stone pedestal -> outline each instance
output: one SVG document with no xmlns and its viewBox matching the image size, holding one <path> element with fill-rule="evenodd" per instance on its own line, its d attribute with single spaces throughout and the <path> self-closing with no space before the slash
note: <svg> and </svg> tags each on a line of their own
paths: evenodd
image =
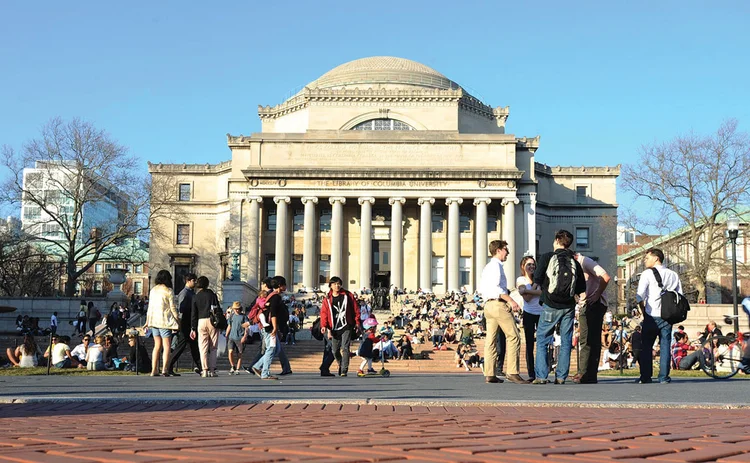
<svg viewBox="0 0 750 463">
<path fill-rule="evenodd" d="M 259 291 L 246 282 L 236 281 L 228 281 L 222 282 L 222 295 L 221 306 L 225 311 L 235 301 L 240 301 L 244 309 L 247 310 L 250 308 L 250 304 L 254 301 Z"/>
</svg>

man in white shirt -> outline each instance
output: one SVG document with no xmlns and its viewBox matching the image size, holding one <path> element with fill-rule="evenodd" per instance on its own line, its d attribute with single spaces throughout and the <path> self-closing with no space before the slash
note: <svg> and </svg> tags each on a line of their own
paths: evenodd
<svg viewBox="0 0 750 463">
<path fill-rule="evenodd" d="M 597 382 L 597 375 L 599 363 L 601 356 L 601 334 L 604 315 L 607 310 L 607 302 L 603 294 L 610 280 L 609 274 L 592 258 L 577 253 L 575 257 L 583 270 L 586 281 L 586 298 L 579 312 L 580 346 L 580 353 L 578 365 L 578 374 L 572 378 L 575 383 L 592 384 Z"/>
<path fill-rule="evenodd" d="M 638 362 L 640 369 L 640 377 L 637 383 L 651 383 L 653 371 L 653 353 L 652 349 L 657 336 L 660 341 L 660 368 L 658 378 L 659 383 L 668 383 L 672 380 L 669 375 L 671 358 L 671 346 L 672 326 L 665 320 L 661 318 L 661 295 L 662 291 L 653 272 L 658 272 L 662 280 L 663 290 L 682 292 L 681 282 L 677 273 L 663 266 L 664 258 L 663 252 L 657 248 L 650 248 L 643 259 L 646 269 L 641 274 L 636 296 L 636 300 L 644 317 L 642 325 L 642 348 Z"/>
<path fill-rule="evenodd" d="M 58 327 L 58 312 L 55 311 L 51 317 L 50 325 L 50 329 L 52 333 L 53 337 L 55 335 Z"/>
<path fill-rule="evenodd" d="M 493 240 L 489 245 L 489 251 L 492 258 L 482 271 L 479 290 L 485 303 L 484 310 L 484 315 L 486 319 L 487 334 L 485 340 L 485 355 L 484 368 L 485 382 L 490 383 L 498 383 L 502 382 L 497 376 L 497 369 L 498 353 L 496 344 L 500 329 L 505 334 L 508 359 L 506 379 L 510 382 L 521 384 L 530 383 L 519 375 L 520 340 L 519 333 L 513 313 L 521 311 L 518 305 L 509 295 L 507 281 L 503 266 L 509 255 L 508 244 L 505 240 Z"/>
</svg>

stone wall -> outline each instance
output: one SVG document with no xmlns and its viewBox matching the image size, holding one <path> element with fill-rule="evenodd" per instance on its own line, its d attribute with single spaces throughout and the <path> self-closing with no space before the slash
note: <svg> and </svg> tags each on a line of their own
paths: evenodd
<svg viewBox="0 0 750 463">
<path fill-rule="evenodd" d="M 54 312 L 58 311 L 59 334 L 72 334 L 73 328 L 68 322 L 75 319 L 79 310 L 81 298 L 13 298 L 1 297 L 0 306 L 16 307 L 16 311 L 8 313 L 0 313 L 0 332 L 15 332 L 15 321 L 18 315 L 27 315 L 31 317 L 38 317 L 40 321 L 39 326 L 43 329 L 49 327 L 50 319 Z M 86 302 L 93 301 L 96 307 L 103 315 L 107 313 L 112 301 L 101 298 L 85 298 Z"/>
</svg>

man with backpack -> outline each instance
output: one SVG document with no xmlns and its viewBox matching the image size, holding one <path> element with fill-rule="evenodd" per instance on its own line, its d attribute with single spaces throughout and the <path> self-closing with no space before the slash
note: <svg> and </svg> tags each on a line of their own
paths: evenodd
<svg viewBox="0 0 750 463">
<path fill-rule="evenodd" d="M 335 358 L 339 364 L 339 375 L 343 377 L 347 376 L 349 363 L 351 341 L 356 332 L 361 332 L 360 308 L 354 295 L 343 288 L 343 282 L 341 278 L 334 276 L 329 279 L 330 290 L 323 300 L 320 312 L 321 324 L 321 333 L 327 336 L 332 345 L 332 349 Z M 321 366 L 321 373 L 329 370 L 331 364 Z"/>
<path fill-rule="evenodd" d="M 641 274 L 636 295 L 636 300 L 644 318 L 642 324 L 642 349 L 638 360 L 640 371 L 640 376 L 636 383 L 651 383 L 653 371 L 653 353 L 652 349 L 657 336 L 660 341 L 660 360 L 658 382 L 664 384 L 671 382 L 670 375 L 672 324 L 666 319 L 667 315 L 663 312 L 662 295 L 672 291 L 682 295 L 682 286 L 677 273 L 663 266 L 664 256 L 663 251 L 657 248 L 651 248 L 646 253 L 644 260 L 645 270 Z"/>
<path fill-rule="evenodd" d="M 543 289 L 540 299 L 543 309 L 537 329 L 537 351 L 535 361 L 535 379 L 532 384 L 546 384 L 550 368 L 547 353 L 556 325 L 560 324 L 561 345 L 555 372 L 554 384 L 564 384 L 569 373 L 576 303 L 586 304 L 586 283 L 582 268 L 570 247 L 573 241 L 573 236 L 568 230 L 558 230 L 555 235 L 553 246 L 554 251 L 542 255 L 534 275 L 534 282 Z"/>
</svg>

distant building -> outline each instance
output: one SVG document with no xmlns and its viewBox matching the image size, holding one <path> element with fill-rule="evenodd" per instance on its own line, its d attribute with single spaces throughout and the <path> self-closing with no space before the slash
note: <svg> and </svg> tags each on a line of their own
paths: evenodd
<svg viewBox="0 0 750 463">
<path fill-rule="evenodd" d="M 5 221 L 0 221 L 0 234 L 9 234 L 16 235 L 20 233 L 21 229 L 21 221 L 17 218 L 13 216 L 8 216 Z"/>
</svg>

